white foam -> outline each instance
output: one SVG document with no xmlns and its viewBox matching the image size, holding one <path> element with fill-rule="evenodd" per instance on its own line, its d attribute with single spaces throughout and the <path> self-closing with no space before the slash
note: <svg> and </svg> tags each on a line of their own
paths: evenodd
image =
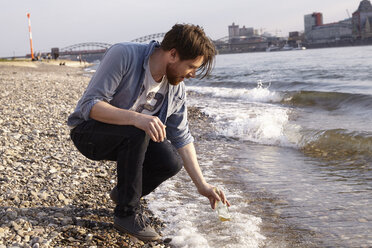
<svg viewBox="0 0 372 248">
<path fill-rule="evenodd" d="M 237 138 L 241 140 L 246 140 L 262 144 L 286 146 L 287 147 L 297 147 L 301 139 L 300 128 L 297 124 L 290 122 L 291 110 L 287 108 L 275 105 L 263 103 L 256 103 L 244 104 L 240 102 L 224 102 L 213 99 L 203 99 L 203 102 L 197 99 L 190 101 L 190 105 L 201 107 L 201 110 L 209 116 L 213 118 L 215 127 L 220 135 Z"/>
<path fill-rule="evenodd" d="M 260 232 L 259 226 L 262 220 L 259 218 L 241 211 L 246 209 L 245 202 L 241 200 L 235 200 L 236 204 L 229 209 L 232 216 L 232 220 L 227 222 L 222 222 L 218 219 L 217 215 L 210 207 L 208 200 L 197 193 L 194 185 L 190 182 L 183 179 L 177 175 L 177 176 L 163 183 L 156 191 L 148 196 L 149 202 L 149 208 L 158 216 L 165 221 L 167 226 L 163 231 L 163 236 L 172 238 L 171 244 L 177 248 L 185 248 L 232 247 L 236 248 L 245 247 L 259 247 L 263 244 L 265 237 Z M 224 190 L 227 195 L 229 195 L 229 199 L 238 198 L 241 194 L 229 194 L 228 190 Z"/>
<path fill-rule="evenodd" d="M 289 110 L 277 107 L 272 107 L 268 108 L 252 108 L 251 113 L 234 113 L 228 121 L 224 122 L 219 122 L 218 124 L 220 133 L 226 136 L 236 137 L 242 140 L 247 140 L 263 144 L 275 145 L 290 146 L 298 143 L 297 139 L 293 140 L 290 134 L 293 134 L 294 129 L 294 125 L 289 123 Z"/>
<path fill-rule="evenodd" d="M 280 94 L 274 91 L 270 91 L 268 87 L 264 87 L 259 84 L 256 88 L 250 89 L 237 88 L 215 87 L 193 86 L 187 86 L 187 90 L 194 91 L 198 93 L 205 94 L 215 97 L 224 98 L 231 98 L 244 100 L 248 102 L 279 102 L 284 98 Z"/>
<path fill-rule="evenodd" d="M 282 97 L 279 93 L 270 91 L 268 87 L 264 88 L 259 81 L 258 86 L 252 90 L 229 88 L 204 87 L 194 86 L 187 89 L 204 94 L 201 96 L 196 96 L 188 99 L 190 105 L 201 107 L 202 111 L 214 119 L 217 130 L 220 135 L 226 136 L 268 145 L 277 145 L 289 147 L 298 147 L 301 139 L 300 128 L 301 127 L 289 121 L 292 110 L 286 106 L 282 106 L 273 103 L 282 101 Z"/>
</svg>

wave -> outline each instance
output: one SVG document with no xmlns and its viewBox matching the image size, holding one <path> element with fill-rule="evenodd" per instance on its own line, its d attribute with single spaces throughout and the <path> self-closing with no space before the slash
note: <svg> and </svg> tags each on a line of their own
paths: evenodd
<svg viewBox="0 0 372 248">
<path fill-rule="evenodd" d="M 368 95 L 333 92 L 305 91 L 285 93 L 271 90 L 259 84 L 254 88 L 250 89 L 218 87 L 188 86 L 188 90 L 197 94 L 195 104 L 201 107 L 203 111 L 214 120 L 214 124 L 219 135 L 225 136 L 244 141 L 248 141 L 261 144 L 295 148 L 317 156 L 337 159 L 337 157 L 344 158 L 349 155 L 366 155 L 372 157 L 372 132 L 369 128 L 358 129 L 358 122 L 368 123 L 372 105 L 372 96 Z M 347 111 L 347 116 L 343 113 L 337 117 L 310 124 L 305 120 L 300 119 L 298 109 L 288 107 L 288 104 L 297 107 L 322 108 L 330 111 L 335 110 Z M 321 116 L 315 112 L 311 117 Z M 342 125 L 337 124 L 337 121 L 344 121 Z M 301 125 L 302 121 L 306 121 L 306 125 Z M 331 123 L 327 123 L 328 120 L 335 121 Z M 351 117 L 349 113 L 353 113 Z"/>
<path fill-rule="evenodd" d="M 214 124 L 218 133 L 223 136 L 229 137 L 243 141 L 248 141 L 260 144 L 294 148 L 301 150 L 310 155 L 336 160 L 345 159 L 349 156 L 361 156 L 372 159 L 372 132 L 351 131 L 346 129 L 334 129 L 322 130 L 306 129 L 291 121 L 293 113 L 295 115 L 292 110 L 286 109 L 279 106 L 265 106 L 257 107 L 251 107 L 250 113 L 231 114 L 227 117 L 220 114 L 213 114 L 211 109 L 207 109 L 206 113 L 215 120 Z"/>
<path fill-rule="evenodd" d="M 288 116 L 284 113 L 278 113 L 275 117 L 270 115 L 270 117 L 264 116 L 252 120 L 244 124 L 235 122 L 218 129 L 221 135 L 261 144 L 295 148 L 300 150 L 309 155 L 335 160 L 343 160 L 353 156 L 357 156 L 372 159 L 372 133 L 364 132 L 349 131 L 344 129 L 340 129 L 309 131 L 301 130 L 301 127 L 288 121 Z"/>
<path fill-rule="evenodd" d="M 300 107 L 317 107 L 331 111 L 336 110 L 342 108 L 350 108 L 357 107 L 365 109 L 372 109 L 372 96 L 370 95 L 357 94 L 334 92 L 305 91 L 298 91 L 300 92 L 285 93 L 283 98 L 282 103 Z"/>
<path fill-rule="evenodd" d="M 316 156 L 327 158 L 338 159 L 344 159 L 351 156 L 363 156 L 367 157 L 372 158 L 372 134 L 367 132 L 362 132 L 350 131 L 343 129 L 331 129 L 333 130 L 312 131 L 303 136 L 301 143 L 301 150 Z"/>
<path fill-rule="evenodd" d="M 189 81 L 187 82 L 187 86 L 191 86 L 210 87 L 218 87 L 233 88 L 240 89 L 249 87 L 253 87 L 252 88 L 257 86 L 257 82 L 249 82 L 238 80 L 234 80 L 230 78 L 230 80 L 216 81 L 196 81 L 198 80 Z"/>
</svg>

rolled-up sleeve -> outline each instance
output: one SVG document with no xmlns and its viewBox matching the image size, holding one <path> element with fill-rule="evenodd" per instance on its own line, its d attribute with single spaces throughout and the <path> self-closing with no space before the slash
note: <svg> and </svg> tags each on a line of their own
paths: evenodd
<svg viewBox="0 0 372 248">
<path fill-rule="evenodd" d="M 77 105 L 74 112 L 70 117 L 68 121 L 68 126 L 73 126 L 79 120 L 89 120 L 90 112 L 92 108 L 97 102 L 102 101 L 109 102 L 113 99 L 113 95 L 114 95 L 127 69 L 126 60 L 125 54 L 126 54 L 124 46 L 120 44 L 116 44 L 109 48 L 105 54 L 96 72 L 92 78 L 86 90 Z"/>
</svg>

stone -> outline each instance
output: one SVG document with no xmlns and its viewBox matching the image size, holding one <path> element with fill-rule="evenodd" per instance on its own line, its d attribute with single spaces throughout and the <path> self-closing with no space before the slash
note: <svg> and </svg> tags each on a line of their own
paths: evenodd
<svg viewBox="0 0 372 248">
<path fill-rule="evenodd" d="M 18 215 L 16 211 L 8 211 L 6 214 L 7 217 L 11 220 L 12 220 L 16 219 Z"/>
<path fill-rule="evenodd" d="M 48 214 L 42 211 L 42 212 L 37 213 L 37 217 L 40 218 L 42 218 L 48 215 Z"/>
<path fill-rule="evenodd" d="M 64 214 L 60 212 L 58 212 L 53 215 L 57 218 L 61 218 L 64 217 Z"/>
<path fill-rule="evenodd" d="M 59 235 L 59 233 L 55 231 L 54 231 L 50 233 L 49 236 L 50 239 L 53 239 Z"/>
<path fill-rule="evenodd" d="M 21 236 L 17 235 L 15 238 L 15 239 L 19 244 L 21 242 L 22 238 Z"/>
<path fill-rule="evenodd" d="M 39 198 L 43 200 L 47 200 L 50 195 L 48 193 L 44 192 L 39 192 L 38 195 Z"/>
<path fill-rule="evenodd" d="M 22 230 L 18 230 L 17 233 L 19 236 L 24 237 L 25 232 Z"/>
<path fill-rule="evenodd" d="M 358 222 L 363 223 L 368 223 L 368 220 L 364 218 L 360 218 L 359 217 Z"/>
<path fill-rule="evenodd" d="M 164 238 L 164 243 L 169 243 L 173 240 L 170 238 L 166 238 L 165 240 Z"/>
<path fill-rule="evenodd" d="M 57 197 L 58 197 L 58 199 L 62 201 L 62 200 L 66 199 L 64 195 L 61 193 L 59 193 Z"/>
<path fill-rule="evenodd" d="M 30 240 L 30 236 L 28 235 L 26 235 L 23 237 L 25 242 L 28 243 Z"/>
<path fill-rule="evenodd" d="M 62 225 L 66 225 L 73 224 L 73 219 L 70 217 L 65 217 L 61 222 Z"/>
<path fill-rule="evenodd" d="M 74 242 L 75 240 L 75 238 L 71 237 L 70 237 L 67 239 L 71 242 Z"/>
<path fill-rule="evenodd" d="M 38 237 L 34 237 L 31 242 L 32 245 L 36 243 L 38 243 L 42 241 L 42 238 Z"/>
<path fill-rule="evenodd" d="M 93 234 L 90 233 L 86 235 L 86 241 L 91 241 L 93 238 Z"/>
<path fill-rule="evenodd" d="M 34 197 L 38 197 L 38 193 L 35 191 L 31 191 L 30 194 Z"/>
<path fill-rule="evenodd" d="M 34 228 L 33 231 L 35 234 L 43 234 L 45 230 L 43 229 L 45 228 L 40 227 L 38 228 Z M 39 237 L 38 236 L 39 240 L 43 238 Z"/>
</svg>

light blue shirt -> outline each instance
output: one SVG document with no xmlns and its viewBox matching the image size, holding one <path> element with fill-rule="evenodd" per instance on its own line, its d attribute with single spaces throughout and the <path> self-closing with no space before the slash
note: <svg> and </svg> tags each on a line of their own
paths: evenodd
<svg viewBox="0 0 372 248">
<path fill-rule="evenodd" d="M 150 56 L 153 52 L 155 48 L 159 46 L 158 42 L 153 41 L 148 44 L 126 43 L 115 44 L 107 50 L 96 72 L 93 76 L 89 84 L 82 97 L 79 101 L 74 111 L 68 118 L 67 124 L 71 127 L 75 127 L 81 123 L 90 119 L 89 115 L 92 108 L 98 101 L 105 101 L 116 107 L 124 109 L 130 109 L 138 98 L 144 79 L 146 65 Z M 187 119 L 186 92 L 184 82 L 181 82 L 178 86 L 169 85 L 169 90 L 161 108 L 158 117 L 166 126 L 167 139 L 178 149 L 194 141 L 194 139 L 190 133 Z"/>
</svg>

